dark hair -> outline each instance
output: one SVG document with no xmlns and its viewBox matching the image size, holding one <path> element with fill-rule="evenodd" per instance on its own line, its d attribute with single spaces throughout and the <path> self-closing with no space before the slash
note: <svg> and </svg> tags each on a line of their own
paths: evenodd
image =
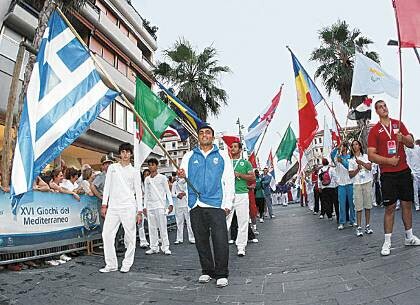
<svg viewBox="0 0 420 305">
<path fill-rule="evenodd" d="M 357 142 L 360 148 L 360 153 L 363 155 L 364 154 L 363 147 L 360 141 L 356 139 L 352 141 L 351 145 L 350 156 L 353 157 L 354 157 L 353 145 L 356 141 Z"/>
<path fill-rule="evenodd" d="M 82 175 L 83 180 L 87 180 L 92 176 L 93 170 L 91 168 L 87 168 L 83 170 Z"/>
<path fill-rule="evenodd" d="M 132 155 L 133 153 L 133 145 L 128 142 L 124 142 L 126 143 L 122 143 L 119 147 L 118 153 L 119 153 L 120 155 L 123 150 L 128 151 L 130 151 Z"/>
<path fill-rule="evenodd" d="M 145 168 L 141 174 L 141 179 L 143 183 L 145 178 L 145 173 L 148 172 L 150 176 L 150 170 L 146 168 L 146 170 Z"/>
<path fill-rule="evenodd" d="M 234 141 L 232 144 L 233 147 L 233 144 L 237 143 L 240 149 L 242 149 L 243 145 L 240 141 Z"/>
<path fill-rule="evenodd" d="M 210 125 L 206 124 L 202 126 L 197 129 L 197 134 L 198 134 L 200 130 L 205 129 L 210 129 L 212 131 L 212 135 L 214 138 L 214 130 Z"/>
<path fill-rule="evenodd" d="M 149 159 L 148 159 L 147 163 L 148 165 L 153 164 L 158 165 L 159 163 L 157 159 L 155 158 L 151 158 Z"/>
<path fill-rule="evenodd" d="M 377 107 L 377 105 L 380 103 L 385 103 L 385 101 L 383 100 L 377 100 L 374 105 L 376 111 Z"/>
<path fill-rule="evenodd" d="M 68 181 L 69 180 L 73 177 L 75 176 L 79 177 L 79 173 L 78 170 L 72 167 L 66 169 L 66 173 L 65 177 Z"/>
<path fill-rule="evenodd" d="M 61 168 L 57 168 L 53 170 L 51 174 L 52 179 L 56 178 L 62 171 Z"/>
</svg>

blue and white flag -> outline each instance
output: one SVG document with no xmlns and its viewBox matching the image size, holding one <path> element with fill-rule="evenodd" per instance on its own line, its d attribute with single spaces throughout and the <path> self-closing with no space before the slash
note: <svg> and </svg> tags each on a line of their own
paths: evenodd
<svg viewBox="0 0 420 305">
<path fill-rule="evenodd" d="M 84 132 L 95 119 L 114 99 L 118 94 L 114 91 L 109 89 L 101 80 L 93 61 L 85 47 L 79 42 L 56 10 L 51 16 L 43 37 L 27 90 L 18 133 L 13 163 L 11 182 L 12 208 L 16 209 L 18 197 L 31 189 L 34 179 L 40 174 L 41 170 Z"/>
</svg>

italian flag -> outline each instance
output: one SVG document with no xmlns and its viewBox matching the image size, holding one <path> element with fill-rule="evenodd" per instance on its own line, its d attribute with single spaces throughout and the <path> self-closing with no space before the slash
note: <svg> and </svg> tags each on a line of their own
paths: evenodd
<svg viewBox="0 0 420 305">
<path fill-rule="evenodd" d="M 149 87 L 138 78 L 136 80 L 136 94 L 134 108 L 151 130 L 158 140 L 167 128 L 172 122 L 176 116 L 175 112 L 171 110 L 168 106 L 153 93 Z M 143 126 L 141 122 L 134 117 L 134 165 L 139 168 L 147 158 L 152 151 L 156 144 L 155 140 L 145 127 Z"/>
</svg>

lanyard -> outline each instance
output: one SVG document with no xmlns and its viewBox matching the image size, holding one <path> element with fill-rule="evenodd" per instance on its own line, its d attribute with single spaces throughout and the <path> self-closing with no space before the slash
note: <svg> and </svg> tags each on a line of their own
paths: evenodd
<svg viewBox="0 0 420 305">
<path fill-rule="evenodd" d="M 389 137 L 391 141 L 392 139 L 392 121 L 390 121 L 389 126 L 389 130 L 381 123 L 380 123 L 387 134 Z"/>
</svg>

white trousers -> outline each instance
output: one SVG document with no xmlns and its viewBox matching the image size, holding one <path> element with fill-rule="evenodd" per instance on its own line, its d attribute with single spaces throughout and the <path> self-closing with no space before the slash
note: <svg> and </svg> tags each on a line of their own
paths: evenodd
<svg viewBox="0 0 420 305">
<path fill-rule="evenodd" d="M 138 226 L 138 230 L 140 242 L 140 244 L 146 244 L 148 243 L 145 233 L 144 227 L 144 223 L 145 217 L 143 217 L 142 220 L 141 224 Z"/>
<path fill-rule="evenodd" d="M 314 209 L 315 199 L 314 194 L 315 193 L 311 192 L 307 194 L 308 202 L 308 207 L 312 212 Z"/>
<path fill-rule="evenodd" d="M 162 241 L 162 245 L 161 247 L 162 251 L 169 250 L 169 244 L 167 228 L 167 218 L 165 214 L 165 208 L 157 208 L 159 209 L 147 210 L 148 224 L 149 236 L 150 244 L 150 248 L 155 251 L 159 251 L 158 229 L 159 229 L 160 235 Z"/>
<path fill-rule="evenodd" d="M 137 208 L 135 207 L 120 209 L 108 209 L 104 222 L 102 235 L 104 250 L 104 255 L 106 266 L 113 269 L 118 267 L 118 264 L 115 247 L 115 238 L 120 225 L 122 224 L 124 231 L 124 242 L 126 249 L 125 256 L 122 262 L 122 266 L 129 268 L 133 265 L 136 245 L 136 224 Z"/>
<path fill-rule="evenodd" d="M 238 233 L 236 243 L 238 250 L 245 250 L 247 243 L 248 237 L 249 213 L 249 200 L 248 193 L 243 194 L 235 194 L 235 200 L 234 198 L 233 208 L 231 212 L 227 217 L 226 222 L 227 220 L 227 227 L 229 232 L 229 228 L 230 229 L 234 212 L 236 212 L 238 227 Z"/>
<path fill-rule="evenodd" d="M 418 209 L 419 209 L 420 205 L 419 204 L 419 195 L 418 195 L 420 180 L 420 176 L 413 174 L 413 180 L 414 198 L 415 208 Z"/>
<path fill-rule="evenodd" d="M 175 214 L 177 226 L 177 241 L 183 242 L 184 222 L 187 224 L 188 238 L 190 242 L 194 242 L 195 240 L 191 226 L 190 216 L 189 214 L 188 207 L 177 207 L 176 205 L 175 210 Z"/>
</svg>

